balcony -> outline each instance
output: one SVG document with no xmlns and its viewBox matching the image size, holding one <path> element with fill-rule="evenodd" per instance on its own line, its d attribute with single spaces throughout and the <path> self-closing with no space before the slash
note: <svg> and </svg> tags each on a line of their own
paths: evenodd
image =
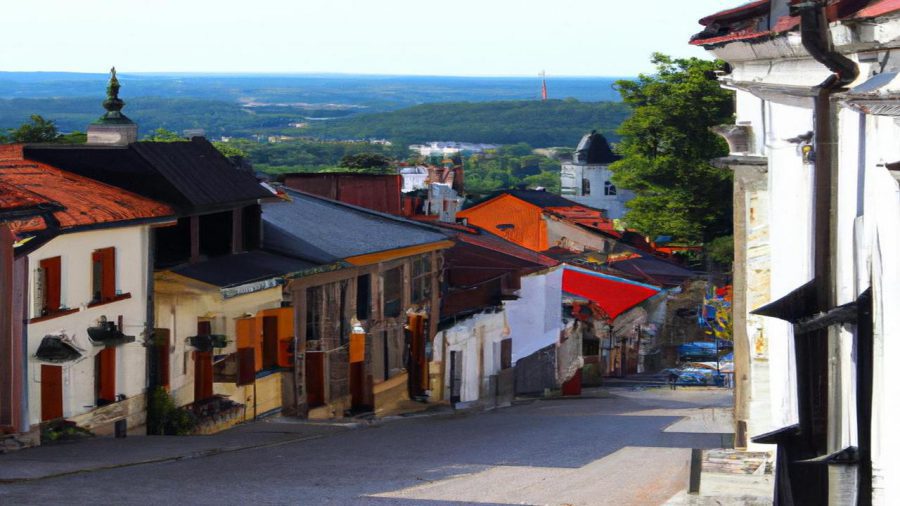
<svg viewBox="0 0 900 506">
<path fill-rule="evenodd" d="M 123 344 L 130 343 L 135 341 L 135 337 L 124 335 L 114 322 L 107 321 L 105 317 L 101 317 L 98 325 L 87 329 L 88 336 L 93 345 L 98 346 L 115 346 Z"/>
</svg>

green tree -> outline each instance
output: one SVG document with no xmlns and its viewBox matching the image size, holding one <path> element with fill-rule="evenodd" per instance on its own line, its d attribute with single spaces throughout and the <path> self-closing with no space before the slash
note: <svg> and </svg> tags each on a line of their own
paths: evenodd
<svg viewBox="0 0 900 506">
<path fill-rule="evenodd" d="M 632 108 L 632 115 L 617 129 L 622 138 L 617 150 L 624 157 L 611 166 L 614 181 L 619 187 L 634 190 L 636 197 L 628 204 L 629 210 L 625 218 L 628 225 L 650 236 L 671 235 L 682 241 L 705 242 L 731 233 L 731 172 L 711 166 L 710 160 L 728 154 L 726 142 L 710 131 L 711 126 L 733 122 L 733 102 L 731 93 L 721 88 L 713 76 L 722 66 L 721 62 L 696 59 L 676 59 L 657 53 L 651 57 L 657 71 L 651 75 L 642 74 L 635 80 L 619 80 L 616 85 L 625 103 Z"/>
<path fill-rule="evenodd" d="M 142 140 L 146 141 L 159 142 L 186 142 L 189 140 L 174 132 L 161 127 L 156 129 Z"/>
<path fill-rule="evenodd" d="M 24 124 L 15 129 L 11 130 L 7 138 L 9 141 L 17 143 L 29 143 L 54 142 L 58 140 L 60 135 L 54 121 L 45 119 L 41 115 L 33 114 L 30 117 L 30 122 Z"/>
<path fill-rule="evenodd" d="M 385 169 L 391 166 L 393 160 L 388 156 L 378 153 L 365 152 L 357 154 L 343 156 L 338 164 L 342 167 L 353 169 Z"/>
</svg>

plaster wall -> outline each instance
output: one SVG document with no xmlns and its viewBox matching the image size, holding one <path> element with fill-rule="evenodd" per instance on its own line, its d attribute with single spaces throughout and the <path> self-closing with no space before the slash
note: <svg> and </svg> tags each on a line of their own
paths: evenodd
<svg viewBox="0 0 900 506">
<path fill-rule="evenodd" d="M 29 268 L 28 281 L 28 311 L 31 318 L 38 316 L 34 297 L 36 271 L 42 259 L 61 256 L 61 306 L 80 310 L 74 313 L 34 323 L 28 324 L 28 390 L 30 423 L 35 424 L 41 421 L 41 363 L 34 356 L 44 335 L 66 334 L 83 351 L 80 359 L 62 364 L 63 394 L 63 416 L 68 418 L 83 414 L 95 409 L 95 375 L 94 358 L 104 347 L 92 345 L 88 338 L 87 328 L 96 325 L 101 315 L 114 322 L 121 315 L 123 319 L 123 333 L 136 336 L 136 342 L 116 346 L 116 393 L 130 398 L 143 394 L 146 385 L 145 350 L 143 344 L 146 318 L 149 227 L 145 226 L 134 226 L 73 233 L 58 236 L 28 255 Z M 116 247 L 116 293 L 131 294 L 129 298 L 88 308 L 92 295 L 92 254 L 96 249 Z M 128 403 L 138 409 L 141 403 Z"/>
<path fill-rule="evenodd" d="M 458 351 L 462 353 L 462 369 L 460 394 L 462 402 L 479 400 L 483 385 L 489 381 L 489 377 L 500 373 L 500 342 L 509 336 L 510 330 L 507 325 L 505 311 L 479 313 L 459 322 L 452 327 L 439 333 L 434 342 L 434 360 L 440 362 L 444 360 L 443 351 L 446 342 L 447 353 Z M 450 372 L 449 366 L 444 368 L 444 398 L 449 400 Z"/>
<path fill-rule="evenodd" d="M 253 315 L 262 310 L 280 307 L 283 287 L 279 286 L 226 299 L 222 297 L 217 287 L 196 281 L 167 271 L 156 273 L 155 308 L 156 328 L 168 329 L 170 340 L 170 389 L 178 405 L 188 404 L 194 401 L 194 361 L 193 350 L 188 341 L 188 337 L 197 335 L 197 322 L 201 319 L 210 319 L 212 334 L 224 334 L 227 338 L 227 347 L 213 349 L 216 355 L 236 352 L 236 319 Z"/>
<path fill-rule="evenodd" d="M 568 222 L 558 220 L 546 215 L 541 217 L 546 222 L 547 238 L 548 247 L 559 246 L 574 251 L 579 251 L 592 250 L 602 252 L 607 252 L 611 251 L 616 242 L 612 239 L 608 239 L 600 235 L 581 228 Z"/>
<path fill-rule="evenodd" d="M 586 165 L 570 163 L 564 163 L 561 167 L 561 194 L 574 201 L 589 207 L 606 210 L 607 217 L 613 219 L 621 219 L 627 211 L 626 203 L 635 196 L 632 191 L 616 188 L 616 195 L 605 195 L 606 182 L 611 182 L 612 173 L 607 165 Z M 584 180 L 588 180 L 589 187 L 588 194 L 585 194 Z"/>
<path fill-rule="evenodd" d="M 813 238 L 812 219 L 814 166 L 804 162 L 799 144 L 787 140 L 812 131 L 812 109 L 766 102 L 766 142 L 768 154 L 768 175 L 770 259 L 770 300 L 777 300 L 811 280 L 813 276 L 812 242 Z M 770 363 L 770 402 L 773 427 L 783 427 L 798 422 L 795 358 L 792 327 L 787 321 L 771 318 L 763 318 L 765 333 L 768 339 Z"/>
<path fill-rule="evenodd" d="M 522 277 L 518 300 L 504 302 L 504 306 L 512 340 L 512 363 L 548 346 L 558 343 L 562 326 L 562 267 L 557 267 L 547 272 Z"/>
</svg>

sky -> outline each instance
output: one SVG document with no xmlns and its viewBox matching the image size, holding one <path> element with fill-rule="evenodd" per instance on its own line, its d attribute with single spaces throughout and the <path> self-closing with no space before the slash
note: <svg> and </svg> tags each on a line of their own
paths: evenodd
<svg viewBox="0 0 900 506">
<path fill-rule="evenodd" d="M 690 36 L 700 30 L 700 17 L 746 2 L 742 0 L 455 0 L 442 2 L 423 0 L 5 0 L 0 26 L 5 46 L 0 51 L 0 71 L 67 71 L 101 73 L 115 65 L 120 72 L 334 73 L 487 76 L 533 76 L 544 70 L 548 76 L 630 76 L 651 71 L 649 56 L 657 51 L 680 57 L 705 57 L 704 52 L 687 44 Z"/>
</svg>

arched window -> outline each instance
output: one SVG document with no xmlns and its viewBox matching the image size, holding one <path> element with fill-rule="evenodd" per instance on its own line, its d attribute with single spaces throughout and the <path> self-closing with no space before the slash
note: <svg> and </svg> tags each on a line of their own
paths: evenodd
<svg viewBox="0 0 900 506">
<path fill-rule="evenodd" d="M 617 195 L 617 191 L 616 186 L 609 181 L 606 181 L 604 185 L 604 194 L 608 196 L 612 196 Z"/>
</svg>

